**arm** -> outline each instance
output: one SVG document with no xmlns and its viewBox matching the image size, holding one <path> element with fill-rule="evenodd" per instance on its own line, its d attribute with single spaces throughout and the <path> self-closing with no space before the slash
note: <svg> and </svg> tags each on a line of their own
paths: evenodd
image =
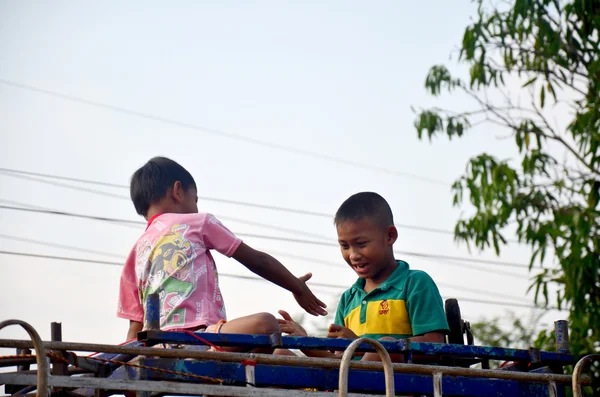
<svg viewBox="0 0 600 397">
<path fill-rule="evenodd" d="M 299 278 L 296 277 L 276 259 L 265 253 L 254 249 L 242 242 L 233 254 L 232 257 L 241 263 L 254 273 L 265 279 L 270 281 L 293 293 L 295 298 L 299 305 L 312 315 L 325 315 L 328 313 L 323 309 L 327 306 L 314 296 L 314 295 L 305 282 L 313 275 L 309 273 Z"/>
<path fill-rule="evenodd" d="M 135 263 L 136 251 L 132 250 L 123 268 L 120 283 L 117 316 L 121 318 L 129 320 L 129 328 L 127 334 L 127 341 L 133 340 L 137 340 L 137 333 L 141 331 L 143 327 L 142 323 L 144 316 L 144 311 L 140 301 L 137 278 L 135 272 Z"/>
<path fill-rule="evenodd" d="M 445 335 L 443 332 L 439 331 L 435 331 L 433 332 L 429 332 L 422 335 L 416 336 L 409 338 L 409 341 L 414 342 L 418 342 L 441 343 L 445 343 Z"/>
<path fill-rule="evenodd" d="M 137 336 L 138 332 L 141 332 L 143 327 L 142 323 L 136 321 L 130 320 L 129 327 L 127 334 L 127 341 L 136 340 L 137 340 Z"/>
<path fill-rule="evenodd" d="M 445 336 L 444 332 L 440 331 L 432 331 L 434 332 L 429 332 L 422 335 L 415 336 L 409 339 L 409 341 L 414 342 L 442 343 L 445 343 Z M 434 355 L 413 354 L 413 363 L 434 363 L 439 361 L 442 356 Z"/>
</svg>

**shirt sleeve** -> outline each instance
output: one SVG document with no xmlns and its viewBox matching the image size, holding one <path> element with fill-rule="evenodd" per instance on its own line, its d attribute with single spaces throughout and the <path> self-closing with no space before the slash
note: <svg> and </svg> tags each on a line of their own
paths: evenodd
<svg viewBox="0 0 600 397">
<path fill-rule="evenodd" d="M 208 213 L 206 216 L 205 222 L 202 228 L 202 236 L 206 249 L 213 249 L 230 258 L 235 252 L 243 240 L 238 238 L 228 229 L 214 216 Z"/>
<path fill-rule="evenodd" d="M 409 276 L 407 284 L 407 307 L 414 336 L 422 335 L 429 332 L 439 331 L 447 333 L 449 329 L 445 313 L 442 299 L 438 289 L 434 281 L 427 273 L 420 271 L 413 271 Z"/>
<path fill-rule="evenodd" d="M 336 310 L 336 314 L 334 322 L 337 325 L 345 327 L 345 316 L 347 301 L 347 292 L 344 292 L 341 297 Z"/>
<path fill-rule="evenodd" d="M 123 268 L 120 281 L 117 317 L 123 318 L 139 322 L 143 322 L 144 315 L 143 308 L 140 301 L 137 277 L 135 273 L 135 248 L 130 254 Z"/>
</svg>

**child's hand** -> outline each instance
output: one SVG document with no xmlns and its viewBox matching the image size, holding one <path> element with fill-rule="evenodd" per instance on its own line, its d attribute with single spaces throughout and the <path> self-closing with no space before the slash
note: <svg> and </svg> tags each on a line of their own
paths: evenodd
<svg viewBox="0 0 600 397">
<path fill-rule="evenodd" d="M 278 320 L 280 327 L 281 332 L 289 334 L 291 336 L 308 336 L 307 333 L 303 327 L 292 319 L 290 315 L 284 310 L 279 310 L 278 313 L 284 318 Z"/>
<path fill-rule="evenodd" d="M 340 338 L 353 339 L 357 339 L 358 337 L 354 332 L 347 328 L 336 324 L 331 324 L 329 327 L 329 331 L 327 337 L 330 338 Z"/>
<path fill-rule="evenodd" d="M 306 284 L 306 281 L 312 277 L 312 273 L 307 273 L 307 274 L 298 278 L 301 282 L 301 292 L 293 294 L 299 305 L 308 313 L 316 316 L 321 315 L 327 315 L 327 311 L 323 309 L 327 306 L 315 296 Z"/>
</svg>

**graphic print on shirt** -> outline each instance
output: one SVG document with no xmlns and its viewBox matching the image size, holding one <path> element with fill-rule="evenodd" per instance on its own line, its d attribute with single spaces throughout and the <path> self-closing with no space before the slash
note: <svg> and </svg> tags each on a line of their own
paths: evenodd
<svg viewBox="0 0 600 397">
<path fill-rule="evenodd" d="M 159 292 L 161 304 L 160 321 L 162 326 L 184 325 L 186 316 L 186 309 L 177 306 L 191 296 L 196 289 L 199 276 L 206 272 L 206 265 L 200 269 L 194 269 L 194 260 L 196 259 L 195 246 L 186 236 L 190 226 L 183 224 L 172 225 L 170 232 L 163 235 L 153 244 L 154 248 L 148 250 L 142 248 L 138 261 L 148 255 L 136 270 L 142 270 L 143 274 L 137 273 L 144 303 L 148 294 Z"/>
</svg>

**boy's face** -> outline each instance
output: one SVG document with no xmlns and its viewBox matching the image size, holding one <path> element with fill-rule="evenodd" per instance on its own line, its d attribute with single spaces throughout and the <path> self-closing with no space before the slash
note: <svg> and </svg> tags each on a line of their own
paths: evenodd
<svg viewBox="0 0 600 397">
<path fill-rule="evenodd" d="M 375 278 L 384 269 L 394 261 L 392 247 L 397 238 L 397 232 L 394 226 L 384 227 L 370 219 L 363 219 L 355 221 L 346 221 L 336 226 L 340 246 L 342 255 L 345 260 L 357 274 L 360 278 L 367 279 Z"/>
</svg>

